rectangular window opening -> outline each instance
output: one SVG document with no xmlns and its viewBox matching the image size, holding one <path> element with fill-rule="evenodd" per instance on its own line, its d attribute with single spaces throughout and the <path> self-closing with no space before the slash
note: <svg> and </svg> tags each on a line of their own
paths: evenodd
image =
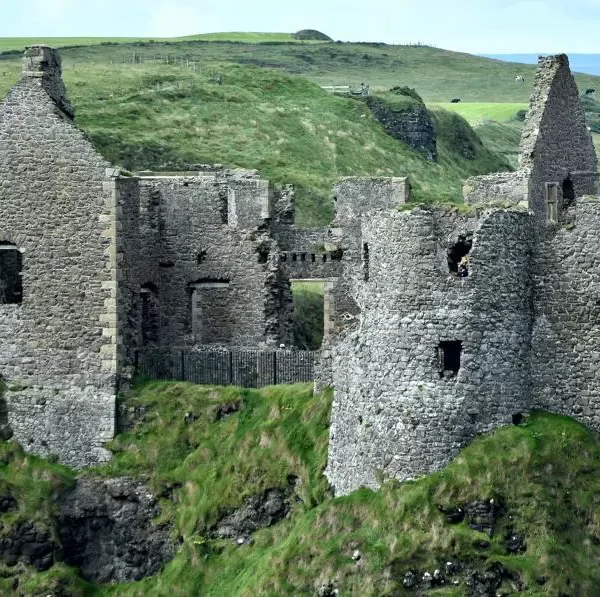
<svg viewBox="0 0 600 597">
<path fill-rule="evenodd" d="M 462 341 L 440 341 L 438 348 L 438 369 L 440 378 L 444 378 L 455 377 L 460 369 L 461 363 Z"/>
<path fill-rule="evenodd" d="M 550 223 L 556 223 L 558 220 L 558 183 L 546 183 L 546 192 L 547 214 L 547 221 Z"/>
</svg>

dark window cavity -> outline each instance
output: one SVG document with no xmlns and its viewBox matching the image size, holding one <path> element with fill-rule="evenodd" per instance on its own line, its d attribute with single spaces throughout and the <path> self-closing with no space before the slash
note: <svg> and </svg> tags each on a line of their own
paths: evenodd
<svg viewBox="0 0 600 597">
<path fill-rule="evenodd" d="M 368 243 L 363 243 L 363 279 L 368 282 L 370 273 L 369 268 L 370 265 L 369 260 L 369 247 Z"/>
<path fill-rule="evenodd" d="M 221 222 L 223 224 L 229 224 L 229 217 L 228 194 L 227 190 L 224 186 L 219 189 L 219 207 Z"/>
<path fill-rule="evenodd" d="M 334 261 L 341 261 L 343 257 L 344 252 L 343 249 L 338 248 L 331 252 L 331 259 Z"/>
<path fill-rule="evenodd" d="M 459 370 L 461 362 L 462 342 L 460 341 L 441 341 L 438 347 L 438 365 L 440 378 L 455 377 Z"/>
<path fill-rule="evenodd" d="M 141 307 L 141 336 L 142 346 L 157 343 L 159 338 L 159 313 L 158 290 L 154 284 L 150 283 L 143 284 L 140 289 Z"/>
<path fill-rule="evenodd" d="M 573 204 L 575 200 L 575 192 L 573 182 L 570 176 L 563 181 L 562 186 L 563 208 L 566 208 Z"/>
<path fill-rule="evenodd" d="M 0 304 L 21 304 L 23 295 L 22 280 L 22 254 L 15 245 L 8 243 L 0 243 Z"/>
<path fill-rule="evenodd" d="M 206 260 L 207 252 L 206 250 L 202 249 L 197 255 L 197 264 L 199 265 L 201 264 Z"/>
<path fill-rule="evenodd" d="M 264 264 L 268 262 L 269 257 L 270 253 L 269 246 L 261 244 L 256 248 L 257 258 L 257 262 L 260 264 Z M 304 258 L 304 254 L 302 257 Z"/>
<path fill-rule="evenodd" d="M 447 260 L 449 271 L 458 275 L 461 277 L 466 277 L 469 273 L 469 267 L 468 256 L 473 244 L 473 237 L 471 232 L 463 235 L 459 235 L 457 242 L 449 246 L 447 252 Z"/>
</svg>

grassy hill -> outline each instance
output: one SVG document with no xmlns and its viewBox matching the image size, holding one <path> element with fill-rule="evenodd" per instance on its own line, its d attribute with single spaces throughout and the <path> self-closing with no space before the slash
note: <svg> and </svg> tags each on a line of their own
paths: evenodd
<svg viewBox="0 0 600 597">
<path fill-rule="evenodd" d="M 398 85 L 414 87 L 426 102 L 448 102 L 457 96 L 464 102 L 528 102 L 536 66 L 511 63 L 423 46 L 396 46 L 377 43 L 345 43 L 337 42 L 300 44 L 294 41 L 262 43 L 246 43 L 242 41 L 209 41 L 199 39 L 176 40 L 107 45 L 92 45 L 75 48 L 65 48 L 62 53 L 66 68 L 80 68 L 89 63 L 110 65 L 125 61 L 130 62 L 134 53 L 136 60 L 164 62 L 166 58 L 186 63 L 195 62 L 199 68 L 214 62 L 228 62 L 266 67 L 302 76 L 321 85 L 368 84 L 383 90 Z M 575 75 L 580 89 L 600 88 L 600 78 L 588 75 Z M 525 75 L 525 83 L 515 83 L 515 74 Z"/>
<path fill-rule="evenodd" d="M 567 595 L 594 595 L 600 581 L 600 445 L 590 432 L 569 418 L 535 412 L 519 426 L 508 426 L 472 442 L 446 469 L 417 481 L 403 483 L 387 482 L 379 493 L 363 489 L 347 497 L 332 499 L 322 473 L 326 460 L 331 394 L 312 395 L 308 386 L 273 387 L 260 391 L 205 387 L 179 383 L 142 383 L 124 399 L 127 406 L 146 406 L 145 419 L 134 431 L 118 436 L 112 444 L 114 460 L 89 474 L 107 477 L 124 475 L 144 478 L 161 497 L 162 519 L 172 519 L 181 544 L 177 555 L 158 575 L 134 583 L 109 587 L 94 586 L 81 580 L 75 571 L 60 564 L 41 574 L 25 568 L 4 569 L 0 579 L 2 594 L 11 594 L 15 575 L 19 576 L 19 590 L 26 595 L 212 596 L 315 595 L 322 585 L 338 589 L 341 595 L 382 596 L 407 594 L 403 581 L 412 573 L 418 578 L 441 568 L 447 581 L 435 594 L 462 597 L 480 583 L 490 582 L 494 591 L 480 594 Z M 51 496 L 72 483 L 73 471 L 24 454 L 12 444 L 0 444 L 0 486 L 15 497 L 20 509 L 2 517 L 3 533 L 23 519 L 51 526 L 54 515 Z M 246 497 L 271 487 L 287 487 L 289 475 L 296 476 L 296 499 L 289 517 L 254 534 L 254 544 L 239 546 L 228 540 L 212 539 L 209 531 L 223 509 L 238 507 Z M 214 413 L 219 404 L 236 401 L 240 409 L 227 418 L 216 420 Z M 494 513 L 487 521 L 470 514 L 472 504 Z M 183 420 L 186 411 L 197 416 L 190 425 Z M 446 573 L 447 561 L 456 569 Z M 459 506 L 467 515 L 456 516 Z"/>
<path fill-rule="evenodd" d="M 146 63 L 130 65 L 87 62 L 84 66 L 66 64 L 64 75 L 79 124 L 108 159 L 130 170 L 151 169 L 187 169 L 190 164 L 214 163 L 259 169 L 262 175 L 276 183 L 293 183 L 297 186 L 298 221 L 305 224 L 321 224 L 329 221 L 331 214 L 331 187 L 338 177 L 352 175 L 411 176 L 416 198 L 427 201 L 460 201 L 462 180 L 471 175 L 507 168 L 507 164 L 484 147 L 473 132 L 460 117 L 438 109 L 433 112 L 439 139 L 439 163 L 428 162 L 417 152 L 387 135 L 363 103 L 329 94 L 302 77 L 294 77 L 273 69 L 213 62 L 210 67 L 195 70 L 174 64 Z M 9 64 L 13 69 L 0 80 L 0 96 L 19 78 L 18 60 L 0 62 L 0 73 Z M 463 157 L 456 149 L 457 139 L 474 148 L 469 157 Z"/>
<path fill-rule="evenodd" d="M 172 38 L 122 37 L 0 37 L 0 52 L 22 51 L 25 46 L 41 43 L 47 44 L 57 48 L 79 46 L 87 46 L 117 44 L 148 43 L 159 41 L 169 43 L 180 41 L 220 41 L 254 43 L 279 42 L 316 43 L 312 40 L 299 40 L 291 33 L 263 32 L 222 32 L 218 33 L 208 33 Z"/>
<path fill-rule="evenodd" d="M 233 34 L 225 33 L 164 41 L 119 43 L 115 40 L 86 40 L 94 44 L 62 49 L 65 79 L 76 107 L 78 122 L 108 159 L 128 169 L 181 169 L 198 163 L 221 163 L 227 166 L 253 168 L 276 183 L 294 183 L 297 189 L 299 223 L 307 225 L 327 223 L 331 215 L 330 188 L 338 177 L 352 175 L 410 175 L 418 200 L 460 201 L 462 181 L 469 176 L 516 166 L 519 124 L 509 119 L 527 103 L 535 68 L 421 46 L 392 46 L 374 43 L 296 43 L 290 34 Z M 317 87 L 321 84 L 356 84 L 362 81 L 381 91 L 398 85 L 414 87 L 431 108 L 439 139 L 439 164 L 430 163 L 402 143 L 387 136 L 363 104 L 332 96 Z M 0 97 L 18 80 L 20 68 L 18 55 L 0 55 Z M 600 78 L 577 74 L 579 87 L 600 87 Z M 474 147 L 474 156 L 466 160 L 456 149 L 464 144 Z M 460 117 L 448 115 L 448 110 L 469 120 L 483 144 Z M 525 75 L 525 84 L 513 81 L 516 71 Z M 453 96 L 462 98 L 460 105 L 447 103 Z"/>
</svg>

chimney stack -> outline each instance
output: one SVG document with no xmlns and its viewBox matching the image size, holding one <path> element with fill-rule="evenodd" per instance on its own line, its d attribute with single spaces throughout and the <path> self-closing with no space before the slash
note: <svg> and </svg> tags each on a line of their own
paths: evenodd
<svg viewBox="0 0 600 597">
<path fill-rule="evenodd" d="M 23 77 L 36 78 L 40 80 L 41 85 L 44 89 L 57 105 L 68 117 L 73 118 L 74 111 L 72 106 L 66 97 L 66 89 L 62 77 L 62 72 L 61 59 L 56 49 L 45 45 L 34 45 L 26 48 L 23 60 Z"/>
</svg>

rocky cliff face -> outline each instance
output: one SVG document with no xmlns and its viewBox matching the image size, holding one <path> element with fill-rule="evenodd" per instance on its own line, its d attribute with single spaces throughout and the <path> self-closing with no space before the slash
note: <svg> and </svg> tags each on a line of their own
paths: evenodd
<svg viewBox="0 0 600 597">
<path fill-rule="evenodd" d="M 383 126 L 386 132 L 394 138 L 405 143 L 410 147 L 420 152 L 430 161 L 437 161 L 437 152 L 436 137 L 433 122 L 424 104 L 418 101 L 412 102 L 406 106 L 398 108 L 375 96 L 366 97 L 366 102 L 375 117 Z"/>
<path fill-rule="evenodd" d="M 84 578 L 101 583 L 130 582 L 157 573 L 162 564 L 173 556 L 174 547 L 169 538 L 169 526 L 156 524 L 152 521 L 160 512 L 157 500 L 142 483 L 132 479 L 122 478 L 101 480 L 80 478 L 74 489 L 60 498 L 58 504 L 57 532 L 62 544 L 64 561 L 68 564 L 79 568 Z"/>
</svg>

